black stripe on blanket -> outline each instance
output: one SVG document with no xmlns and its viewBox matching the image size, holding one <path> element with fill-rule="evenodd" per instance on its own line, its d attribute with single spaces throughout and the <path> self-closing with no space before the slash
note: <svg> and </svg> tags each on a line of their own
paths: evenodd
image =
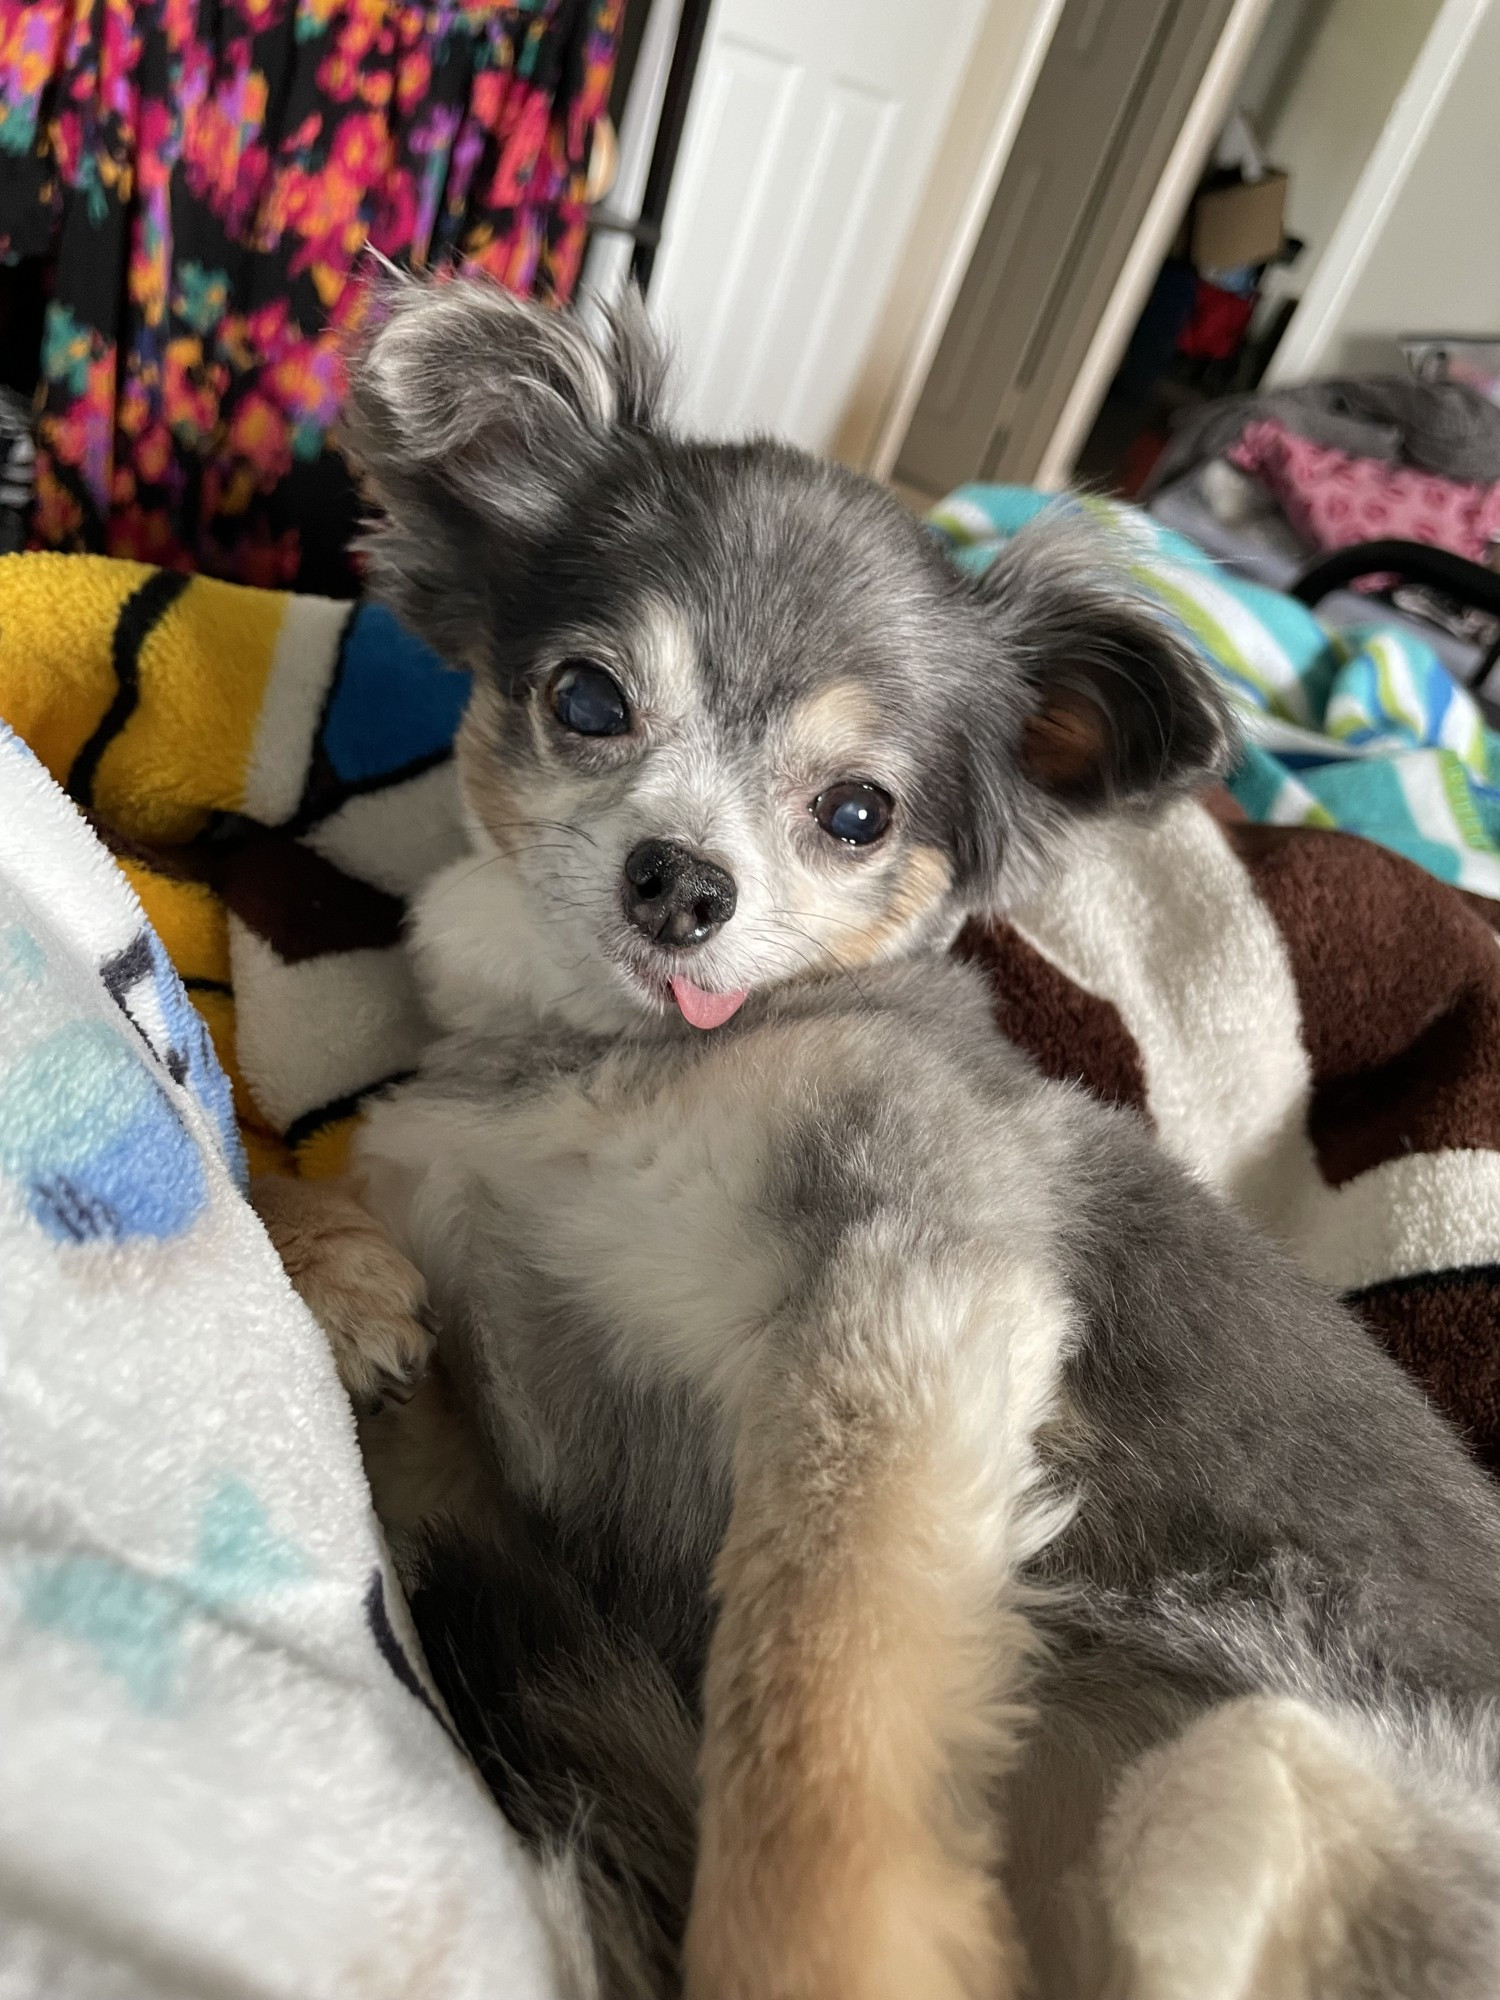
<svg viewBox="0 0 1500 2000">
<path fill-rule="evenodd" d="M 377 1079 L 348 1095 L 311 1109 L 297 1117 L 285 1130 L 282 1136 L 287 1146 L 294 1150 L 319 1130 L 355 1114 L 366 1100 L 376 1092 L 408 1080 L 415 1072 L 408 1068 Z"/>
<path fill-rule="evenodd" d="M 380 1569 L 372 1572 L 363 1602 L 366 1621 L 377 1649 L 396 1679 L 426 1708 L 453 1743 L 462 1751 L 463 1747 L 401 1646 L 390 1619 L 385 1597 L 384 1580 Z"/>
<path fill-rule="evenodd" d="M 1487 1262 L 1468 1266 L 1455 1266 L 1377 1281 L 1342 1294 L 1343 1302 L 1357 1310 L 1361 1302 L 1374 1295 L 1397 1296 L 1440 1286 L 1476 1282 L 1500 1285 L 1500 1263 Z"/>
<path fill-rule="evenodd" d="M 115 695 L 99 724 L 75 758 L 65 788 L 74 801 L 87 809 L 92 803 L 92 792 L 102 755 L 133 714 L 139 702 L 139 660 L 142 647 L 155 626 L 192 580 L 188 574 L 160 569 L 147 577 L 121 608 L 117 615 L 112 640 L 112 664 L 117 683 Z"/>
<path fill-rule="evenodd" d="M 359 779 L 339 780 L 334 776 L 325 752 L 319 744 L 315 749 L 303 801 L 291 820 L 284 823 L 278 830 L 293 835 L 302 835 L 332 816 L 352 799 L 385 790 L 393 789 L 452 760 L 452 745 L 418 756 L 406 763 Z"/>
</svg>

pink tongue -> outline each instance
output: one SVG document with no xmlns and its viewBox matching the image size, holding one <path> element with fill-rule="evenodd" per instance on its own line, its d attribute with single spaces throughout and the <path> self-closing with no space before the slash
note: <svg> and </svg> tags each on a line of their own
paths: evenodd
<svg viewBox="0 0 1500 2000">
<path fill-rule="evenodd" d="M 730 1019 L 747 997 L 746 989 L 725 993 L 710 992 L 681 977 L 673 977 L 669 983 L 672 994 L 685 1020 L 699 1030 L 713 1029 Z"/>
</svg>

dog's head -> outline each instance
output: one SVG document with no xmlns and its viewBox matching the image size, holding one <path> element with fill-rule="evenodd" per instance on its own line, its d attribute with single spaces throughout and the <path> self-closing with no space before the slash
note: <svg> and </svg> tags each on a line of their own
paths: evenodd
<svg viewBox="0 0 1500 2000">
<path fill-rule="evenodd" d="M 595 341 L 576 319 L 519 302 L 487 283 L 394 286 L 352 370 L 349 442 L 383 515 L 367 541 L 373 585 L 409 625 L 477 679 L 458 762 L 479 855 L 429 891 L 422 926 L 481 1009 L 484 989 L 515 991 L 590 1028 L 680 1017 L 701 1028 L 726 1020 L 748 991 L 900 956 L 947 937 L 966 912 L 999 908 L 1029 884 L 1066 821 L 1108 807 L 1138 807 L 1198 784 L 1222 762 L 1230 737 L 1225 707 L 1187 648 L 1133 589 L 1103 538 L 1045 528 L 1019 536 L 982 578 L 959 574 L 898 502 L 871 482 L 768 441 L 723 446 L 677 439 L 658 421 L 662 363 L 638 305 L 628 304 Z"/>
</svg>

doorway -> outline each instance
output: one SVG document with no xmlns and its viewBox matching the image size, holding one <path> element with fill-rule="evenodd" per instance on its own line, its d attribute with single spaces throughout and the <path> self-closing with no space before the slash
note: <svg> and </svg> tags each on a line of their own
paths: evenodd
<svg viewBox="0 0 1500 2000">
<path fill-rule="evenodd" d="M 1253 388 L 1267 365 L 1274 380 L 1304 348 L 1302 298 L 1326 320 L 1332 274 L 1358 263 L 1381 202 L 1380 175 L 1399 180 L 1415 141 L 1400 135 L 1428 114 L 1411 100 L 1460 30 L 1444 35 L 1434 23 L 1485 11 L 1482 0 L 1071 0 L 1067 1 L 931 367 L 912 391 L 912 420 L 888 440 L 880 466 L 915 500 L 929 500 L 970 479 L 996 479 L 1052 486 L 1080 476 L 1128 492 L 1153 424 L 1163 430 L 1176 400 Z M 1281 241 L 1257 244 L 1233 270 L 1211 266 L 1193 232 L 1202 196 L 1262 173 L 1282 186 Z M 1241 330 L 1216 357 L 1224 366 L 1183 370 L 1174 352 L 1175 329 L 1190 305 L 1221 313 L 1218 326 L 1198 329 L 1218 339 L 1229 320 Z M 1242 174 L 1234 118 L 1249 129 L 1260 164 Z M 1238 287 L 1241 307 L 1219 296 Z"/>
<path fill-rule="evenodd" d="M 986 222 L 895 466 L 900 484 L 933 496 L 975 477 L 1023 482 L 1032 479 L 1231 11 L 1232 0 L 1067 0 Z"/>
</svg>

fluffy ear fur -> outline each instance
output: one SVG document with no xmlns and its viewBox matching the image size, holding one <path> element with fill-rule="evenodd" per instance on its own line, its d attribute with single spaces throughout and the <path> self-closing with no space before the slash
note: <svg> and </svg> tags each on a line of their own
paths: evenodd
<svg viewBox="0 0 1500 2000">
<path fill-rule="evenodd" d="M 1120 549 L 1094 529 L 1046 518 L 1016 536 L 979 580 L 980 592 L 1004 657 L 1019 669 L 1027 699 L 1014 752 L 1024 777 L 1057 805 L 1079 809 L 1146 802 L 1187 792 L 1223 772 L 1230 760 L 1236 734 L 1227 702 L 1204 663 L 1130 577 Z"/>
<path fill-rule="evenodd" d="M 579 317 L 517 298 L 489 280 L 469 278 L 427 283 L 392 275 L 376 291 L 368 330 L 352 358 L 343 442 L 382 515 L 365 540 L 375 586 L 403 617 L 456 661 L 484 610 L 475 600 L 505 586 L 508 569 L 565 517 L 571 504 L 594 477 L 611 441 L 653 425 L 666 366 L 637 294 L 600 315 L 597 341 Z"/>
</svg>

